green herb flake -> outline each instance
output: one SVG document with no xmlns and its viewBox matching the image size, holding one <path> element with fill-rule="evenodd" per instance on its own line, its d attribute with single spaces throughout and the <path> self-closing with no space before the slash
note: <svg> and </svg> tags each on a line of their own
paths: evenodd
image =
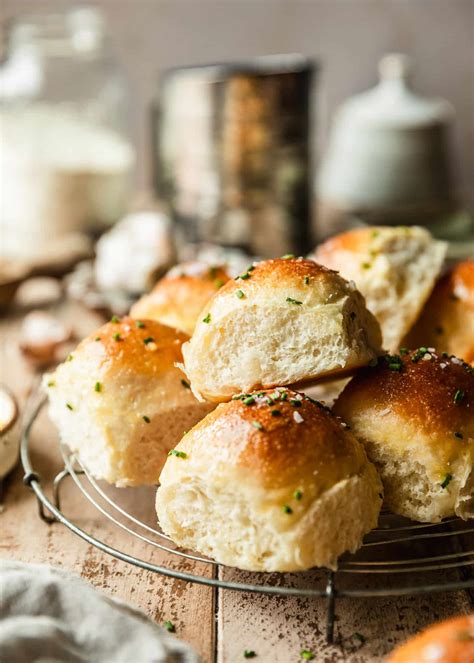
<svg viewBox="0 0 474 663">
<path fill-rule="evenodd" d="M 47 384 L 47 387 L 54 387 L 56 386 L 56 382 L 54 380 L 50 380 Z"/>
<path fill-rule="evenodd" d="M 146 337 L 143 341 L 145 345 L 147 345 L 154 342 L 154 338 L 152 337 Z"/>
<path fill-rule="evenodd" d="M 121 333 L 114 333 L 113 335 L 113 339 L 118 342 L 122 340 L 122 338 L 120 334 Z"/>
<path fill-rule="evenodd" d="M 74 358 L 73 354 L 69 354 L 67 357 L 66 361 L 70 362 L 70 360 L 71 362 Z"/>
<path fill-rule="evenodd" d="M 363 262 L 361 265 L 362 269 L 364 269 L 366 270 L 371 268 L 371 263 L 369 262 Z"/>
<path fill-rule="evenodd" d="M 243 655 L 245 659 L 249 659 L 254 658 L 257 656 L 256 652 L 253 650 L 244 650 L 244 651 Z"/>
<path fill-rule="evenodd" d="M 295 257 L 295 255 L 293 254 L 286 254 L 282 256 L 281 255 L 281 259 L 287 260 L 290 259 L 294 259 Z"/>
<path fill-rule="evenodd" d="M 147 415 L 143 415 L 142 418 L 143 419 L 145 423 L 149 424 L 150 423 L 150 419 Z"/>
<path fill-rule="evenodd" d="M 211 315 L 209 312 L 202 320 L 203 323 L 209 324 L 211 321 Z"/>
<path fill-rule="evenodd" d="M 271 409 L 271 414 L 273 417 L 277 417 L 281 415 L 281 411 L 278 409 L 273 409 L 272 411 Z"/>
<path fill-rule="evenodd" d="M 292 298 L 291 297 L 287 297 L 286 300 L 286 302 L 291 304 L 293 305 L 297 305 L 299 306 L 303 304 L 303 302 Z"/>
<path fill-rule="evenodd" d="M 310 650 L 306 649 L 304 649 L 300 651 L 300 657 L 304 660 L 312 660 L 315 658 L 315 654 Z"/>
<path fill-rule="evenodd" d="M 309 276 L 305 276 L 303 280 L 303 281 L 305 285 L 309 285 L 310 281 L 310 277 Z"/>
<path fill-rule="evenodd" d="M 377 230 L 373 230 L 375 231 L 372 231 L 371 236 L 373 239 L 377 238 L 380 234 L 381 233 Z"/>
<path fill-rule="evenodd" d="M 186 459 L 187 458 L 187 454 L 185 452 L 174 449 L 173 449 L 168 452 L 168 456 L 174 456 L 180 458 Z"/>
<path fill-rule="evenodd" d="M 284 504 L 286 505 L 283 505 L 282 510 L 285 514 L 291 515 L 293 513 L 293 509 L 288 505 Z"/>
<path fill-rule="evenodd" d="M 243 404 L 248 406 L 254 404 L 255 402 L 255 398 L 252 396 L 247 396 L 242 399 Z"/>
<path fill-rule="evenodd" d="M 95 339 L 95 343 L 96 342 L 100 341 L 102 339 L 98 336 L 96 337 L 95 337 L 94 341 Z"/>
<path fill-rule="evenodd" d="M 255 420 L 254 419 L 251 423 L 253 427 L 257 429 L 258 430 L 263 431 L 263 425 L 259 422 Z"/>
<path fill-rule="evenodd" d="M 284 391 L 286 392 L 280 392 L 280 398 L 283 402 L 284 401 L 288 399 L 288 392 Z"/>
<path fill-rule="evenodd" d="M 454 437 L 456 437 L 458 439 L 463 439 L 463 434 L 460 432 L 456 432 L 458 431 L 454 432 Z"/>
<path fill-rule="evenodd" d="M 297 399 L 290 399 L 289 401 L 292 406 L 295 407 L 301 407 L 302 401 Z"/>
<path fill-rule="evenodd" d="M 235 292 L 237 298 L 241 299 L 246 297 L 245 296 L 244 292 L 240 289 Z"/>
<path fill-rule="evenodd" d="M 221 288 L 224 284 L 224 281 L 221 279 L 215 279 L 214 282 L 214 284 L 216 288 L 217 289 Z"/>
<path fill-rule="evenodd" d="M 446 489 L 448 485 L 449 485 L 453 478 L 453 475 L 449 473 L 447 473 L 444 478 L 441 484 L 441 488 Z"/>
<path fill-rule="evenodd" d="M 463 390 L 459 389 L 457 389 L 454 395 L 453 400 L 454 404 L 459 405 L 463 400 L 465 396 L 465 392 Z"/>
<path fill-rule="evenodd" d="M 135 323 L 136 327 L 139 328 L 145 328 L 145 324 L 142 321 L 138 320 Z"/>
<path fill-rule="evenodd" d="M 217 267 L 215 266 L 211 266 L 209 269 L 209 275 L 211 279 L 215 279 L 217 274 Z"/>
<path fill-rule="evenodd" d="M 163 624 L 163 626 L 168 632 L 173 633 L 175 632 L 175 627 L 173 623 L 169 620 L 166 620 Z"/>
<path fill-rule="evenodd" d="M 74 407 L 68 402 L 67 401 L 66 406 L 67 408 L 72 411 L 74 410 Z"/>
<path fill-rule="evenodd" d="M 191 388 L 191 386 L 189 382 L 183 378 L 182 380 L 181 378 L 181 383 L 184 388 L 189 389 Z"/>
<path fill-rule="evenodd" d="M 405 347 L 401 347 L 403 348 L 400 348 L 399 352 L 401 356 L 405 356 L 409 354 L 409 350 Z"/>
<path fill-rule="evenodd" d="M 302 498 L 303 494 L 301 490 L 298 489 L 294 491 L 293 496 L 296 500 L 300 501 Z"/>
<path fill-rule="evenodd" d="M 113 315 L 110 320 L 111 323 L 119 323 L 120 321 L 119 317 L 115 315 Z"/>
<path fill-rule="evenodd" d="M 95 392 L 100 393 L 102 390 L 102 384 L 100 382 L 96 382 L 94 388 Z"/>
</svg>

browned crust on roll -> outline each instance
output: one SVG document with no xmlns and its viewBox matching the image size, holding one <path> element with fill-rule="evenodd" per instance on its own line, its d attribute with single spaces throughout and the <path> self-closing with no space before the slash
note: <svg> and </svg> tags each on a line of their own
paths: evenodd
<svg viewBox="0 0 474 663">
<path fill-rule="evenodd" d="M 83 340 L 72 354 L 72 360 L 78 354 L 91 351 L 98 353 L 98 362 L 102 370 L 117 366 L 128 368 L 134 371 L 154 375 L 173 369 L 176 362 L 182 362 L 181 346 L 189 338 L 186 334 L 152 320 L 135 320 L 128 316 L 116 321 L 110 321 Z"/>
<path fill-rule="evenodd" d="M 219 406 L 192 430 L 180 443 L 180 448 L 187 449 L 195 456 L 199 456 L 201 447 L 206 455 L 210 453 L 231 466 L 241 468 L 246 476 L 258 475 L 258 479 L 262 486 L 273 489 L 293 485 L 318 483 L 318 492 L 322 492 L 339 481 L 358 473 L 366 461 L 362 448 L 352 435 L 334 414 L 323 405 L 295 391 L 280 388 L 245 394 Z"/>
<path fill-rule="evenodd" d="M 474 613 L 453 618 L 431 626 L 401 645 L 387 658 L 386 663 L 422 663 L 437 660 L 441 663 L 469 663 L 474 661 Z M 429 658 L 425 655 L 430 651 L 435 652 L 439 650 L 440 654 L 439 659 Z"/>
<path fill-rule="evenodd" d="M 379 358 L 376 366 L 362 369 L 345 388 L 334 405 L 334 411 L 344 418 L 348 408 L 352 413 L 362 412 L 370 408 L 388 408 L 405 420 L 409 420 L 428 435 L 445 436 L 452 445 L 453 432 L 460 432 L 465 438 L 474 437 L 474 376 L 472 368 L 454 356 L 444 356 L 433 351 L 424 352 L 419 349 L 403 356 L 389 356 Z M 394 370 L 394 358 L 401 363 L 401 370 Z"/>
</svg>

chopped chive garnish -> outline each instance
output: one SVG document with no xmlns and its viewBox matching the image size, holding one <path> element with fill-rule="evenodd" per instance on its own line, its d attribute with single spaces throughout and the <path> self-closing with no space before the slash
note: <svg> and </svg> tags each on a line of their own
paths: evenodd
<svg viewBox="0 0 474 663">
<path fill-rule="evenodd" d="M 242 280 L 248 280 L 250 278 L 250 274 L 248 271 L 244 273 L 237 277 L 238 278 Z"/>
<path fill-rule="evenodd" d="M 187 455 L 185 452 L 174 449 L 173 449 L 168 452 L 168 456 L 174 456 L 185 459 L 186 457 L 187 459 Z"/>
<path fill-rule="evenodd" d="M 315 655 L 312 651 L 307 649 L 304 649 L 300 651 L 300 655 L 303 660 L 314 660 L 315 656 Z"/>
<path fill-rule="evenodd" d="M 111 318 L 110 322 L 115 323 L 119 323 L 120 321 L 118 316 L 114 315 Z"/>
<path fill-rule="evenodd" d="M 362 268 L 365 269 L 370 269 L 371 265 L 371 263 L 367 262 L 363 262 L 361 265 Z"/>
<path fill-rule="evenodd" d="M 72 411 L 74 409 L 72 405 L 68 402 L 67 404 L 66 402 L 66 407 L 70 410 Z"/>
<path fill-rule="evenodd" d="M 374 230 L 373 232 L 372 230 L 371 237 L 375 239 L 376 238 L 379 236 L 380 232 L 376 230 Z"/>
<path fill-rule="evenodd" d="M 456 405 L 458 405 L 463 401 L 465 394 L 465 393 L 463 390 L 459 389 L 457 389 L 454 395 L 454 396 L 453 400 Z"/>
<path fill-rule="evenodd" d="M 138 320 L 135 323 L 137 328 L 144 328 L 145 326 L 145 325 L 142 321 Z"/>
<path fill-rule="evenodd" d="M 303 280 L 305 285 L 308 285 L 310 281 L 310 277 L 309 276 L 305 276 Z"/>
<path fill-rule="evenodd" d="M 288 396 L 288 393 L 285 391 L 280 393 L 280 399 L 283 401 L 287 400 Z"/>
<path fill-rule="evenodd" d="M 173 623 L 169 620 L 167 620 L 163 623 L 163 627 L 168 631 L 172 633 L 176 632 L 175 631 L 175 627 Z"/>
<path fill-rule="evenodd" d="M 286 300 L 286 302 L 294 305 L 301 305 L 304 303 L 301 301 L 297 300 L 290 297 L 287 297 Z"/>
<path fill-rule="evenodd" d="M 247 405 L 251 405 L 255 403 L 255 398 L 252 396 L 248 396 L 242 399 L 243 404 Z"/>
<path fill-rule="evenodd" d="M 94 337 L 96 338 L 94 339 L 96 342 L 101 340 L 99 336 L 96 336 L 98 337 Z"/>
<path fill-rule="evenodd" d="M 404 356 L 408 354 L 409 354 L 409 350 L 407 348 L 403 347 L 399 350 L 400 355 Z"/>
<path fill-rule="evenodd" d="M 224 281 L 221 279 L 215 279 L 214 282 L 214 284 L 217 289 L 221 288 L 224 284 Z"/>
<path fill-rule="evenodd" d="M 217 274 L 217 267 L 215 266 L 211 266 L 209 269 L 209 275 L 211 279 L 215 279 L 215 278 Z"/>
<path fill-rule="evenodd" d="M 275 417 L 277 417 L 281 415 L 281 411 L 278 409 L 275 409 L 271 410 L 271 415 Z"/>
<path fill-rule="evenodd" d="M 183 379 L 181 379 L 181 383 L 184 388 L 189 389 L 191 388 L 190 384 L 187 380 Z"/>
<path fill-rule="evenodd" d="M 73 360 L 74 356 L 73 358 L 73 354 L 69 354 L 67 357 L 66 361 L 68 361 L 68 362 Z"/>
<path fill-rule="evenodd" d="M 235 291 L 237 292 L 235 293 L 238 298 L 241 299 L 245 297 L 245 295 L 243 291 L 239 289 L 239 290 Z"/>
<path fill-rule="evenodd" d="M 142 418 L 147 424 L 150 423 L 150 419 L 147 415 L 143 415 Z"/>
<path fill-rule="evenodd" d="M 120 333 L 114 333 L 113 335 L 113 339 L 118 342 L 122 340 Z"/>
<path fill-rule="evenodd" d="M 281 257 L 281 258 L 286 260 L 287 259 L 291 259 L 295 258 L 295 255 L 293 254 L 286 254 L 282 256 Z"/>
<path fill-rule="evenodd" d="M 301 490 L 296 490 L 293 494 L 294 498 L 299 501 L 300 499 L 301 501 L 302 497 L 303 494 Z"/>
<path fill-rule="evenodd" d="M 251 422 L 253 427 L 259 430 L 263 430 L 263 425 L 259 422 L 255 420 L 254 420 Z"/>
<path fill-rule="evenodd" d="M 245 659 L 249 659 L 257 657 L 256 656 L 256 652 L 252 650 L 244 650 L 244 651 L 243 655 Z"/>
<path fill-rule="evenodd" d="M 301 407 L 301 400 L 294 399 L 290 399 L 289 401 L 292 406 L 297 407 Z"/>
<path fill-rule="evenodd" d="M 96 382 L 95 384 L 94 391 L 100 393 L 102 390 L 102 384 L 100 382 Z"/>
<path fill-rule="evenodd" d="M 209 312 L 202 320 L 203 323 L 209 324 L 211 320 L 211 315 Z"/>
<path fill-rule="evenodd" d="M 448 473 L 447 473 L 444 478 L 441 484 L 441 486 L 443 489 L 447 488 L 447 487 L 453 478 L 452 474 Z"/>
<path fill-rule="evenodd" d="M 56 382 L 53 380 L 52 380 L 47 383 L 48 388 L 49 387 L 53 387 L 56 386 Z"/>
<path fill-rule="evenodd" d="M 292 508 L 288 505 L 284 505 L 282 508 L 283 512 L 287 514 L 292 514 L 293 512 Z"/>
<path fill-rule="evenodd" d="M 251 264 L 250 264 L 246 271 L 249 272 L 253 271 L 255 269 L 255 265 Z"/>
<path fill-rule="evenodd" d="M 356 632 L 351 636 L 355 639 L 362 643 L 362 644 L 365 643 L 366 639 L 364 635 L 358 632 Z"/>
<path fill-rule="evenodd" d="M 463 439 L 463 434 L 460 432 L 456 432 L 458 431 L 454 432 L 454 437 L 458 438 L 459 439 Z"/>
<path fill-rule="evenodd" d="M 146 337 L 143 342 L 144 342 L 145 345 L 149 345 L 147 344 L 154 342 L 154 338 L 152 337 Z"/>
</svg>

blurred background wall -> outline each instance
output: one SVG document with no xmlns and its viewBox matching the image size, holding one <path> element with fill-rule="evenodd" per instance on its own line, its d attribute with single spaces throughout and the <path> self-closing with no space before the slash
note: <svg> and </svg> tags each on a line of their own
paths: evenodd
<svg viewBox="0 0 474 663">
<path fill-rule="evenodd" d="M 147 115 L 160 71 L 171 66 L 241 58 L 253 55 L 296 51 L 319 58 L 321 65 L 317 104 L 317 148 L 324 146 L 330 121 L 335 108 L 348 96 L 373 85 L 377 77 L 377 62 L 385 52 L 401 51 L 413 56 L 415 63 L 414 83 L 419 93 L 445 97 L 455 106 L 457 113 L 453 142 L 460 169 L 459 180 L 463 195 L 474 203 L 474 44 L 474 0 L 191 0 L 95 0 L 108 17 L 114 48 L 129 77 L 134 96 L 132 126 L 139 154 L 137 185 L 142 188 L 149 183 L 150 157 Z M 11 19 L 25 12 L 39 9 L 52 10 L 76 4 L 69 0 L 2 0 L 0 7 L 2 34 L 1 50 L 5 48 L 5 29 Z"/>
</svg>

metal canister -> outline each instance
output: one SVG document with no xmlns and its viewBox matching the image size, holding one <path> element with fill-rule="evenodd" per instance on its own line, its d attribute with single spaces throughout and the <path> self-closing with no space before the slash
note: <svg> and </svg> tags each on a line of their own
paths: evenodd
<svg viewBox="0 0 474 663">
<path fill-rule="evenodd" d="M 169 204 L 173 216 L 189 241 L 210 241 L 229 246 L 237 246 L 257 255 L 272 256 L 288 252 L 305 252 L 311 245 L 311 98 L 315 67 L 314 63 L 300 55 L 259 57 L 247 62 L 177 68 L 167 71 L 161 81 L 155 117 L 155 183 L 158 196 Z"/>
</svg>

